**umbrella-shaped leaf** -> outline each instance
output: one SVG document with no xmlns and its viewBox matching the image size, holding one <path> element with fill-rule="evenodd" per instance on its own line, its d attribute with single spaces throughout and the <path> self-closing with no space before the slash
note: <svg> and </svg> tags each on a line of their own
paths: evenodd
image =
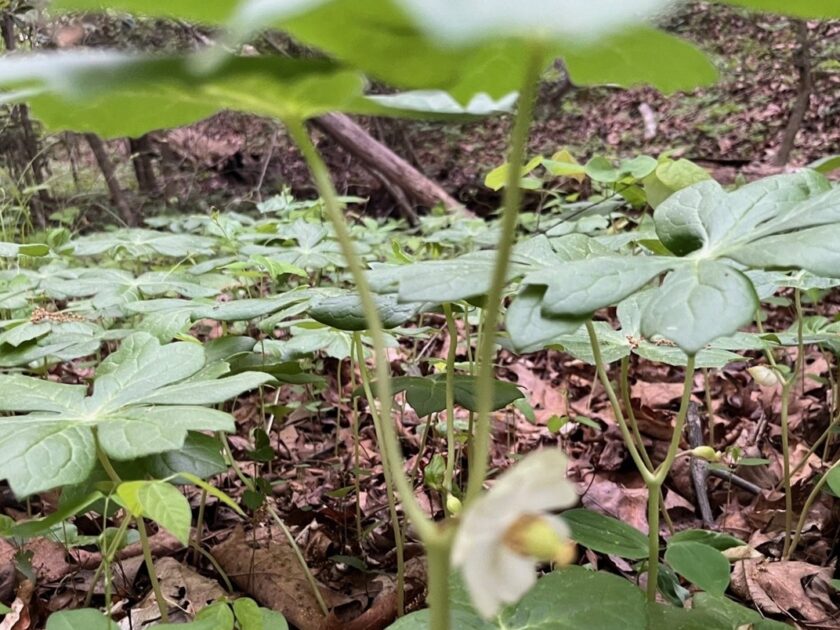
<svg viewBox="0 0 840 630">
<path fill-rule="evenodd" d="M 717 338 L 734 334 L 738 329 L 752 321 L 759 304 L 754 288 L 748 278 L 738 270 L 721 262 L 711 261 L 700 261 L 694 265 L 685 266 L 670 274 L 645 306 L 642 321 L 642 333 L 648 337 L 658 335 L 674 342 L 688 354 L 695 354 Z"/>
<path fill-rule="evenodd" d="M 105 137 L 138 136 L 151 130 L 185 125 L 208 117 L 225 108 L 284 119 L 302 119 L 342 108 L 362 94 L 363 78 L 357 71 L 346 69 L 328 61 L 263 58 L 232 58 L 208 74 L 199 73 L 189 57 L 158 58 L 120 53 L 69 52 L 0 59 L 0 86 L 19 90 L 31 104 L 34 114 L 52 128 L 95 132 Z"/>
<path fill-rule="evenodd" d="M 361 331 L 369 328 L 359 296 L 353 292 L 347 294 L 329 297 L 319 301 L 310 307 L 308 313 L 315 320 L 328 326 L 342 330 L 353 331 Z M 374 300 L 383 326 L 387 329 L 399 326 L 410 320 L 417 314 L 419 307 L 418 303 L 400 304 L 394 294 L 375 296 Z"/>
<path fill-rule="evenodd" d="M 152 404 L 156 391 L 179 387 L 180 382 L 199 373 L 206 363 L 201 345 L 189 343 L 161 344 L 146 333 L 136 333 L 123 341 L 119 350 L 108 357 L 100 366 L 95 379 L 93 395 L 85 398 L 83 388 L 62 385 L 39 379 L 14 375 L 0 375 L 0 410 L 33 413 L 0 418 L 0 447 L 4 455 L 0 465 L 0 477 L 6 478 L 17 495 L 26 495 L 56 487 L 84 482 L 91 472 L 96 458 L 95 430 L 101 448 L 114 460 L 127 460 L 181 448 L 189 431 L 226 431 L 234 429 L 233 419 L 229 414 L 195 405 L 219 400 L 221 393 L 235 395 L 269 380 L 270 376 L 241 374 L 223 387 L 213 378 L 191 382 L 180 399 L 164 394 L 163 398 L 173 403 Z M 199 394 L 199 382 L 207 392 L 205 396 Z M 212 391 L 219 386 L 219 396 Z"/>
</svg>

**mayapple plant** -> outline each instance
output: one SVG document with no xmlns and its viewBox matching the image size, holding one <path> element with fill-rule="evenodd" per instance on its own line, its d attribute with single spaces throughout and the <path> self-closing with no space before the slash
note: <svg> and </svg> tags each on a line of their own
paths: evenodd
<svg viewBox="0 0 840 630">
<path fill-rule="evenodd" d="M 508 158 L 509 168 L 498 246 L 492 255 L 467 265 L 483 290 L 459 297 L 447 278 L 448 292 L 432 301 L 446 303 L 481 295 L 484 326 L 478 349 L 477 418 L 462 516 L 465 524 L 479 508 L 488 465 L 496 335 L 504 289 L 522 270 L 511 265 L 521 194 L 519 184 L 539 76 L 552 60 L 562 56 L 571 79 L 578 84 L 650 84 L 667 92 L 713 82 L 716 72 L 707 58 L 690 44 L 647 25 L 646 20 L 676 4 L 667 0 L 604 0 L 585 6 L 571 0 L 431 2 L 427 0 L 297 0 L 286 2 L 251 0 L 205 3 L 152 0 L 56 0 L 56 9 L 85 10 L 107 7 L 228 26 L 225 44 L 236 44 L 258 29 L 278 28 L 331 56 L 329 61 L 229 57 L 226 46 L 194 55 L 163 58 L 141 55 L 71 53 L 0 61 L 0 85 L 12 91 L 10 99 L 30 101 L 33 113 L 52 128 L 95 132 L 107 137 L 136 136 L 151 130 L 193 122 L 225 108 L 275 117 L 284 123 L 310 168 L 356 286 L 375 352 L 383 458 L 409 518 L 427 547 L 429 566 L 429 625 L 436 630 L 450 627 L 449 575 L 452 544 L 469 545 L 470 530 L 460 531 L 456 517 L 439 524 L 429 520 L 414 497 L 390 418 L 392 392 L 382 318 L 326 168 L 303 124 L 307 119 L 330 111 L 416 117 L 451 115 L 453 99 L 468 116 L 476 95 L 509 100 L 511 92 L 519 93 Z M 524 302 L 530 318 L 561 333 L 574 331 L 597 309 L 622 299 L 668 271 L 666 279 L 644 309 L 642 332 L 671 339 L 689 355 L 685 390 L 689 393 L 694 357 L 708 342 L 743 325 L 757 304 L 753 289 L 738 265 L 765 267 L 800 265 L 800 254 L 809 256 L 803 267 L 825 273 L 834 269 L 830 250 L 808 247 L 834 220 L 808 201 L 825 183 L 804 175 L 790 201 L 781 191 L 754 213 L 736 204 L 737 216 L 729 215 L 730 197 L 711 185 L 690 192 L 658 214 L 662 242 L 675 256 L 595 256 L 550 267 L 551 273 L 526 268 L 523 291 L 513 304 Z M 55 442 L 60 454 L 82 453 L 78 465 L 65 458 L 56 463 L 71 481 L 83 478 L 95 454 L 121 454 L 130 428 L 150 426 L 149 397 L 166 406 L 173 398 L 143 390 L 139 398 L 109 397 L 105 406 L 95 388 L 93 398 L 61 390 L 58 403 L 50 402 L 55 391 L 10 403 L 10 409 L 37 411 L 37 422 L 15 419 L 21 436 L 48 437 L 53 429 L 72 438 L 72 450 Z M 612 576 L 589 575 L 581 569 L 558 573 L 535 597 L 546 597 L 550 584 L 579 584 L 615 593 L 635 606 L 632 586 Z M 405 90 L 442 90 L 448 93 L 445 113 L 434 98 L 378 100 L 365 96 L 366 75 Z M 734 4 L 818 17 L 840 14 L 824 0 L 802 0 L 793 8 L 778 0 L 730 0 Z M 566 558 L 547 550 L 545 532 L 534 534 L 526 522 L 504 543 L 535 559 Z M 541 515 L 543 508 L 564 505 L 569 494 L 560 486 L 554 499 L 534 501 L 538 524 L 556 523 Z M 707 322 L 695 317 L 707 297 L 728 316 Z M 19 492 L 43 489 L 46 482 L 29 483 L 13 470 L 5 469 Z M 658 544 L 657 509 L 651 517 L 651 577 L 655 572 Z M 825 218 L 818 224 L 788 209 L 800 203 Z M 669 466 L 663 466 L 645 478 L 661 487 Z M 115 360 L 100 377 L 107 385 L 121 370 Z M 157 385 L 191 390 L 178 377 Z M 558 280 L 560 273 L 577 282 L 572 292 Z M 685 394 L 675 433 L 678 440 L 687 399 Z M 400 282 L 399 299 L 421 301 L 404 291 Z M 516 562 L 517 578 L 524 574 L 525 563 Z M 602 381 L 608 385 L 602 360 L 598 361 Z M 599 357 L 596 335 L 592 335 L 593 355 Z M 226 428 L 185 424 L 181 428 Z M 676 449 L 673 441 L 668 455 L 672 462 Z M 554 528 L 559 541 L 566 530 Z"/>
</svg>

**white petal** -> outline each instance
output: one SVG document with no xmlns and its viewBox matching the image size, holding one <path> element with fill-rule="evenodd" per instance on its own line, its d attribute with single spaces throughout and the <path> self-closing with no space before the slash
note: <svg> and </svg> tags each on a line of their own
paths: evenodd
<svg viewBox="0 0 840 630">
<path fill-rule="evenodd" d="M 559 449 L 545 449 L 530 454 L 502 474 L 487 495 L 493 495 L 496 504 L 521 513 L 528 513 L 559 509 L 575 505 L 579 498 L 574 484 L 566 478 L 567 459 Z"/>
</svg>

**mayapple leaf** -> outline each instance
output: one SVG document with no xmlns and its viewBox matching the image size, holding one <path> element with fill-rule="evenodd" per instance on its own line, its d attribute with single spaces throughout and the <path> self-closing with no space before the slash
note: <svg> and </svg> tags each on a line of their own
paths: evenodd
<svg viewBox="0 0 840 630">
<path fill-rule="evenodd" d="M 688 354 L 694 355 L 715 339 L 735 333 L 738 329 L 752 321 L 759 306 L 759 302 L 752 284 L 743 273 L 721 262 L 702 260 L 695 264 L 685 266 L 668 275 L 662 285 L 646 305 L 642 319 L 642 332 L 646 337 L 661 336 L 675 343 Z"/>
<path fill-rule="evenodd" d="M 656 257 L 624 257 L 616 255 L 574 261 L 528 273 L 522 283 L 529 285 L 541 285 L 547 287 L 543 302 L 543 312 L 548 315 L 567 316 L 585 316 L 602 307 L 616 303 L 638 290 L 662 273 L 680 265 L 682 261 L 674 258 Z"/>
<path fill-rule="evenodd" d="M 574 81 L 581 84 L 614 83 L 625 85 L 648 83 L 666 91 L 688 88 L 715 80 L 715 70 L 703 54 L 689 44 L 641 25 L 645 17 L 670 4 L 670 0 L 609 0 L 587 8 L 568 0 L 527 0 L 524 5 L 500 0 L 449 2 L 442 0 L 338 0 L 324 2 L 290 17 L 286 4 L 252 0 L 244 2 L 232 21 L 229 43 L 241 41 L 250 33 L 270 26 L 284 30 L 299 40 L 392 85 L 404 89 L 443 89 L 460 103 L 469 103 L 476 94 L 487 94 L 490 99 L 500 99 L 521 88 L 529 63 L 529 49 L 523 39 L 542 46 L 545 67 L 554 57 L 564 57 Z"/>
<path fill-rule="evenodd" d="M 635 26 L 588 44 L 559 47 L 557 53 L 563 58 L 572 81 L 579 85 L 613 84 L 626 87 L 644 84 L 650 85 L 665 93 L 691 89 L 699 86 L 713 84 L 717 77 L 717 70 L 705 54 L 686 41 L 653 28 Z M 601 4 L 592 4 L 593 8 L 602 9 Z M 581 12 L 578 4 L 572 13 Z"/>
<path fill-rule="evenodd" d="M 151 256 L 162 256 L 178 258 L 212 254 L 216 243 L 215 239 L 193 234 L 174 234 L 147 229 L 131 228 L 91 234 L 73 240 L 70 244 L 75 256 L 92 256 L 123 253 L 135 258 Z M 114 274 L 118 270 L 106 270 Z"/>
<path fill-rule="evenodd" d="M 533 349 L 542 349 L 544 345 L 561 335 L 573 333 L 584 323 L 584 319 L 569 317 L 550 317 L 542 313 L 543 296 L 546 288 L 538 286 L 525 286 L 508 307 L 505 318 L 505 325 L 514 346 L 518 351 L 523 352 Z"/>
<path fill-rule="evenodd" d="M 732 259 L 752 267 L 783 269 L 804 269 L 816 275 L 838 278 L 840 274 L 840 222 L 834 225 L 817 227 L 784 234 L 780 234 L 763 238 L 728 253 Z"/>
<path fill-rule="evenodd" d="M 360 73 L 324 60 L 261 58 L 231 58 L 208 74 L 199 73 L 190 57 L 155 57 L 108 52 L 74 52 L 8 57 L 0 60 L 0 85 L 9 89 L 23 89 L 35 115 L 51 128 L 95 132 L 104 137 L 137 136 L 152 130 L 180 126 L 206 118 L 224 108 L 283 119 L 303 119 L 343 108 L 362 94 L 364 80 Z"/>
<path fill-rule="evenodd" d="M 710 240 L 700 215 L 709 213 L 713 204 L 719 203 L 719 197 L 722 191 L 716 182 L 709 181 L 699 183 L 679 193 L 672 195 L 657 207 L 654 213 L 655 226 L 657 235 L 663 244 L 676 255 L 683 256 L 703 247 Z"/>
<path fill-rule="evenodd" d="M 516 37 L 527 39 L 589 41 L 620 30 L 628 24 L 636 23 L 667 7 L 671 0 L 605 0 L 589 5 L 582 5 L 574 0 L 525 0 L 515 3 L 499 0 L 461 0 L 455 3 L 444 0 L 398 0 L 397 4 L 405 9 L 428 37 L 455 46 L 500 37 Z"/>
<path fill-rule="evenodd" d="M 437 303 L 454 302 L 483 295 L 489 290 L 494 262 L 493 257 L 482 254 L 471 254 L 456 259 L 444 261 L 426 261 L 402 267 L 395 273 L 399 279 L 399 301 L 404 302 L 426 302 Z M 512 279 L 519 271 L 516 265 L 512 265 L 507 274 Z"/>
<path fill-rule="evenodd" d="M 340 330 L 353 331 L 363 331 L 369 328 L 362 306 L 360 297 L 353 291 L 346 294 L 328 297 L 316 302 L 310 307 L 308 312 L 311 317 L 317 321 Z M 420 305 L 416 303 L 400 304 L 394 294 L 375 296 L 374 300 L 383 326 L 387 329 L 393 328 L 401 325 L 413 318 L 417 314 Z"/>
<path fill-rule="evenodd" d="M 185 623 L 163 623 L 152 626 L 152 630 L 235 630 L 234 619 L 234 614 L 226 601 L 217 601 L 201 609 L 196 615 L 193 621 Z M 283 630 L 282 626 L 277 630 Z M 241 630 L 248 630 L 244 628 Z"/>
<path fill-rule="evenodd" d="M 51 251 L 48 245 L 35 243 L 27 244 L 21 244 L 5 242 L 0 242 L 0 257 L 16 257 L 22 255 L 34 257 L 42 257 L 47 255 Z"/>
<path fill-rule="evenodd" d="M 99 365 L 91 396 L 85 397 L 81 388 L 18 375 L 0 375 L 0 410 L 33 413 L 0 418 L 0 450 L 5 454 L 0 464 L 0 478 L 7 479 L 14 492 L 20 496 L 85 481 L 92 471 L 96 457 L 95 430 L 100 448 L 114 460 L 128 460 L 182 448 L 189 431 L 229 431 L 234 429 L 233 417 L 226 413 L 196 405 L 219 401 L 221 396 L 212 391 L 219 383 L 209 377 L 202 381 L 206 393 L 200 393 L 192 384 L 176 396 L 162 395 L 168 403 L 154 402 L 156 392 L 179 387 L 181 382 L 200 372 L 206 363 L 202 347 L 193 343 L 161 344 L 147 333 L 135 333 L 123 340 L 120 348 Z M 265 375 L 242 374 L 231 378 L 218 390 L 228 396 L 237 395 L 265 381 Z"/>
<path fill-rule="evenodd" d="M 703 590 L 716 595 L 723 595 L 729 585 L 730 579 L 730 567 L 729 562 L 717 548 L 698 542 L 687 541 L 669 544 L 665 553 L 665 561 L 680 575 Z"/>
</svg>

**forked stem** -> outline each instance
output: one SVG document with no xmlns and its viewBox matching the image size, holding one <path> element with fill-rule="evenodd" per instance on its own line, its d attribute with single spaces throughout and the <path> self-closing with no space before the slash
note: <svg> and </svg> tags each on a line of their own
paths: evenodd
<svg viewBox="0 0 840 630">
<path fill-rule="evenodd" d="M 636 444 L 637 435 L 630 429 L 613 386 L 609 379 L 594 326 L 591 320 L 585 323 L 599 379 L 606 392 L 626 445 L 648 489 L 648 549 L 649 553 L 648 562 L 647 595 L 648 601 L 654 602 L 656 598 L 659 569 L 659 516 L 662 487 L 676 458 L 692 392 L 695 369 L 695 357 L 688 354 L 683 385 L 683 392 L 672 436 L 666 456 L 661 465 L 655 469 L 648 467 Z"/>
</svg>

